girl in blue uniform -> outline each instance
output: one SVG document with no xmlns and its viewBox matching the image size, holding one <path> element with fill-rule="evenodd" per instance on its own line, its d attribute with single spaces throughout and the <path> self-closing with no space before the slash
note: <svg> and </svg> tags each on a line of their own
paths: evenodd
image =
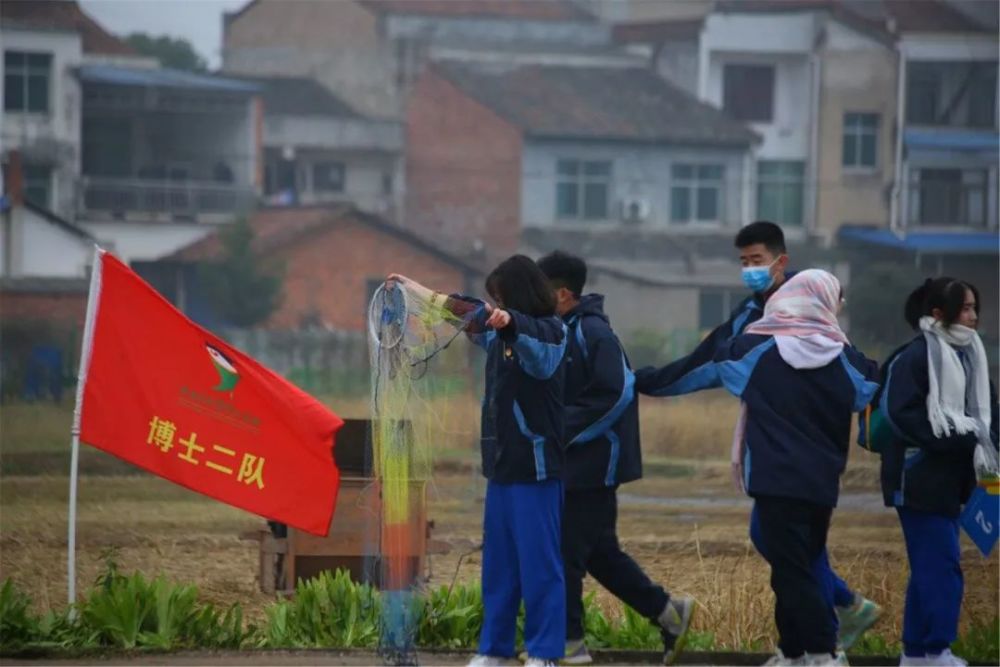
<svg viewBox="0 0 1000 667">
<path fill-rule="evenodd" d="M 481 449 L 483 474 L 488 480 L 485 504 L 482 579 L 484 618 L 478 653 L 470 664 L 479 667 L 499 666 L 515 655 L 516 614 L 523 599 L 526 612 L 524 635 L 528 666 L 553 664 L 564 656 L 566 615 L 565 587 L 560 545 L 564 456 L 564 378 L 565 326 L 555 312 L 555 295 L 546 277 L 531 259 L 517 254 L 501 263 L 486 279 L 486 289 L 497 307 L 477 299 L 459 296 L 442 297 L 399 275 L 389 277 L 404 283 L 410 291 L 432 301 L 440 298 L 448 309 L 463 318 L 468 336 L 486 350 L 486 388 L 482 406 Z"/>
<path fill-rule="evenodd" d="M 969 283 L 947 277 L 929 280 L 911 294 L 906 305 L 907 319 L 918 326 L 921 333 L 888 360 L 878 409 L 891 427 L 889 442 L 883 447 L 881 478 L 885 504 L 898 510 L 911 570 L 904 613 L 902 661 L 903 665 L 965 665 L 964 661 L 951 653 L 949 647 L 956 638 L 964 585 L 960 561 L 958 516 L 976 484 L 976 460 L 984 467 L 994 466 L 997 441 L 997 400 L 991 386 L 985 349 L 976 331 L 979 307 L 978 291 Z"/>
</svg>

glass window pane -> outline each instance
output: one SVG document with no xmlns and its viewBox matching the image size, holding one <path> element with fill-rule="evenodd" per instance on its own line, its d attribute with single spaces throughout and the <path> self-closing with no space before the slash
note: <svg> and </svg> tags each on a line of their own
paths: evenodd
<svg viewBox="0 0 1000 667">
<path fill-rule="evenodd" d="M 844 119 L 844 126 L 845 132 L 847 131 L 854 130 L 859 124 L 859 114 L 853 113 L 846 113 Z"/>
<path fill-rule="evenodd" d="M 985 194 L 984 190 L 978 187 L 971 187 L 966 189 L 966 205 L 967 217 L 966 224 L 980 226 L 985 223 Z"/>
<path fill-rule="evenodd" d="M 758 218 L 778 222 L 780 219 L 780 186 L 768 184 L 758 184 Z"/>
<path fill-rule="evenodd" d="M 782 223 L 790 225 L 801 225 L 803 221 L 803 209 L 804 205 L 803 196 L 803 188 L 799 185 L 788 185 L 784 187 L 782 208 L 783 218 Z"/>
<path fill-rule="evenodd" d="M 24 88 L 24 80 L 22 76 L 6 73 L 4 80 L 4 108 L 8 111 L 22 111 L 25 109 Z"/>
<path fill-rule="evenodd" d="M 859 164 L 868 167 L 874 167 L 876 163 L 876 138 L 874 134 L 866 134 L 861 136 L 860 140 L 861 148 L 860 159 Z"/>
<path fill-rule="evenodd" d="M 758 164 L 758 175 L 761 177 L 769 177 L 777 175 L 780 171 L 780 167 L 781 163 L 776 161 L 760 161 Z"/>
<path fill-rule="evenodd" d="M 608 199 L 607 195 L 608 189 L 607 184 L 603 183 L 589 183 L 584 185 L 584 218 L 590 220 L 600 220 L 607 219 L 608 215 Z"/>
<path fill-rule="evenodd" d="M 25 65 L 26 57 L 25 53 L 7 51 L 4 55 L 5 68 L 10 68 L 21 67 Z"/>
<path fill-rule="evenodd" d="M 713 180 L 717 181 L 722 179 L 723 167 L 720 165 L 700 165 L 697 172 L 699 180 Z"/>
<path fill-rule="evenodd" d="M 791 180 L 801 180 L 804 176 L 805 163 L 801 161 L 786 161 L 782 163 L 785 174 L 790 177 Z"/>
<path fill-rule="evenodd" d="M 699 187 L 697 191 L 697 219 L 701 221 L 714 221 L 719 219 L 719 190 L 714 187 Z"/>
<path fill-rule="evenodd" d="M 602 162 L 584 162 L 584 174 L 587 176 L 609 176 L 611 171 L 611 162 L 600 161 Z"/>
<path fill-rule="evenodd" d="M 557 215 L 561 218 L 574 218 L 579 215 L 578 208 L 578 187 L 576 183 L 559 183 L 557 186 Z"/>
<path fill-rule="evenodd" d="M 878 125 L 878 114 L 867 113 L 869 114 L 860 114 L 860 122 L 863 128 L 870 131 L 875 131 Z"/>
<path fill-rule="evenodd" d="M 673 187 L 671 190 L 671 222 L 686 222 L 691 219 L 690 210 L 690 189 L 682 187 Z"/>
<path fill-rule="evenodd" d="M 47 76 L 30 75 L 28 79 L 28 110 L 34 112 L 44 112 L 48 111 L 49 103 L 49 81 Z"/>
<path fill-rule="evenodd" d="M 845 166 L 857 166 L 858 162 L 858 158 L 856 148 L 857 144 L 855 135 L 850 133 L 845 133 L 843 139 L 843 155 L 842 164 Z"/>
<path fill-rule="evenodd" d="M 579 171 L 579 162 L 575 160 L 559 160 L 557 164 L 557 171 L 560 176 L 577 176 Z"/>
<path fill-rule="evenodd" d="M 695 170 L 692 165 L 682 164 L 676 164 L 672 166 L 672 178 L 677 179 L 691 179 Z"/>
<path fill-rule="evenodd" d="M 344 169 L 343 164 L 335 162 L 329 162 L 325 163 L 318 163 L 313 165 L 313 188 L 318 191 L 329 191 L 338 192 L 343 190 L 344 186 Z"/>
</svg>

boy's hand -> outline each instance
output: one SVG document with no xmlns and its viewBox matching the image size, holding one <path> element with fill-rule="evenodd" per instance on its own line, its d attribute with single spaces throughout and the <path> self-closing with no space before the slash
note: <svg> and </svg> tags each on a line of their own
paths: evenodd
<svg viewBox="0 0 1000 667">
<path fill-rule="evenodd" d="M 492 310 L 489 317 L 486 321 L 487 326 L 497 330 L 506 328 L 511 323 L 511 315 L 506 311 L 498 308 Z"/>
</svg>

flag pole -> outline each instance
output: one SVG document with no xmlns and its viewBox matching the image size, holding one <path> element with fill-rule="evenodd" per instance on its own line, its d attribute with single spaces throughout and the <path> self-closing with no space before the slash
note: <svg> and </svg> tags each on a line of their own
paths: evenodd
<svg viewBox="0 0 1000 667">
<path fill-rule="evenodd" d="M 68 521 L 68 553 L 67 558 L 68 602 L 71 606 L 76 601 L 76 571 L 75 564 L 77 492 L 78 484 L 79 440 L 84 390 L 90 361 L 95 323 L 101 286 L 102 258 L 104 251 L 95 244 L 89 287 L 85 321 L 77 380 L 76 395 L 71 434 L 71 460 Z"/>
</svg>

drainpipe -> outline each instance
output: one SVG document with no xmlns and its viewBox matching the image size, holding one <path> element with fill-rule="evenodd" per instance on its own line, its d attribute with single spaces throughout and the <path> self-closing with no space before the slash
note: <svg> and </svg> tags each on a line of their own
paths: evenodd
<svg viewBox="0 0 1000 667">
<path fill-rule="evenodd" d="M 905 215 L 905 204 L 902 200 L 903 185 L 903 137 L 905 125 L 905 102 L 907 63 L 902 43 L 897 48 L 898 61 L 897 92 L 897 105 L 895 145 L 894 177 L 890 203 L 890 230 L 902 237 L 903 232 Z"/>
</svg>

